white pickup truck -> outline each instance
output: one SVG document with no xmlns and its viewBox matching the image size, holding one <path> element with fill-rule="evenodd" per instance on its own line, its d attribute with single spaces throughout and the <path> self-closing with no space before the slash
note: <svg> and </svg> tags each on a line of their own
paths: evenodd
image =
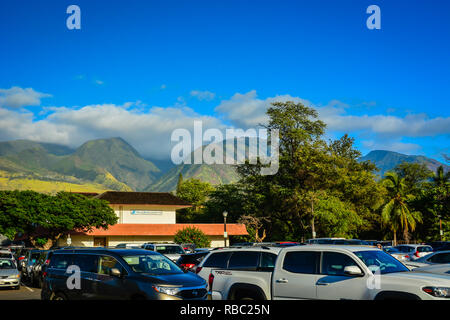
<svg viewBox="0 0 450 320">
<path fill-rule="evenodd" d="M 437 299 L 450 300 L 450 275 L 412 272 L 400 262 L 388 254 L 376 248 L 332 245 L 307 245 L 285 248 L 279 251 L 274 266 L 271 270 L 229 268 L 211 270 L 209 278 L 211 300 L 258 300 L 275 299 L 279 300 L 302 299 L 325 299 L 386 300 L 397 299 L 432 300 Z"/>
</svg>

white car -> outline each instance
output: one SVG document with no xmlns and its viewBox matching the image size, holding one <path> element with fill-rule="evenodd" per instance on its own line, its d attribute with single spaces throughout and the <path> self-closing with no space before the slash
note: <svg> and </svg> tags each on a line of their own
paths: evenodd
<svg viewBox="0 0 450 320">
<path fill-rule="evenodd" d="M 405 254 L 406 259 L 411 261 L 416 260 L 420 258 L 433 252 L 433 248 L 432 247 L 428 245 L 423 245 L 409 244 L 407 245 L 399 245 L 394 248 L 398 249 L 401 253 Z"/>
<path fill-rule="evenodd" d="M 168 258 L 174 262 L 175 262 L 182 256 L 180 255 L 186 254 L 185 250 L 180 246 L 181 245 L 168 243 L 169 244 L 161 243 L 147 243 L 142 246 L 144 249 L 158 252 L 164 255 Z"/>
<path fill-rule="evenodd" d="M 312 245 L 284 248 L 279 252 L 273 270 L 249 270 L 243 267 L 212 270 L 209 279 L 210 295 L 213 300 L 262 300 L 266 299 L 281 300 L 308 299 L 343 300 L 390 300 L 394 299 L 411 300 L 450 300 L 450 275 L 415 272 L 411 271 L 399 261 L 381 250 L 365 246 Z"/>
<path fill-rule="evenodd" d="M 0 258 L 6 259 L 10 259 L 14 260 L 14 256 L 12 252 L 9 250 L 0 250 Z"/>
<path fill-rule="evenodd" d="M 414 272 L 430 273 L 446 275 L 450 276 L 450 264 L 439 264 L 437 265 L 426 265 L 428 266 L 413 269 Z"/>
</svg>

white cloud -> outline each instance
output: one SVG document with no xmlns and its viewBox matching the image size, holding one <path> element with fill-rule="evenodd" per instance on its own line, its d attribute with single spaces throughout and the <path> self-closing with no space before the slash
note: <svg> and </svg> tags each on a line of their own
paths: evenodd
<svg viewBox="0 0 450 320">
<path fill-rule="evenodd" d="M 19 108 L 29 106 L 39 106 L 41 103 L 41 99 L 47 97 L 51 97 L 51 95 L 43 93 L 38 92 L 30 88 L 11 87 L 10 89 L 0 89 L 0 107 Z"/>
<path fill-rule="evenodd" d="M 203 100 L 210 101 L 214 99 L 215 97 L 215 93 L 208 91 L 204 91 L 192 90 L 190 93 L 191 96 L 195 97 L 199 100 Z"/>
</svg>

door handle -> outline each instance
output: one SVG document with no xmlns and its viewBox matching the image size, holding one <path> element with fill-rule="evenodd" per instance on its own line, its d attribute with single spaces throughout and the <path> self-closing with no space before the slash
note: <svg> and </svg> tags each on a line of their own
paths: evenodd
<svg viewBox="0 0 450 320">
<path fill-rule="evenodd" d="M 276 280 L 277 283 L 288 283 L 288 280 L 284 278 Z"/>
<path fill-rule="evenodd" d="M 318 282 L 315 284 L 322 286 L 328 286 L 329 284 L 330 283 L 322 282 Z"/>
</svg>

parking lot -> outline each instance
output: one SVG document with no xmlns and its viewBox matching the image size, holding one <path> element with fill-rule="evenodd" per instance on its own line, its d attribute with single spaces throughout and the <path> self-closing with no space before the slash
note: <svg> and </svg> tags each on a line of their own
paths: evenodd
<svg viewBox="0 0 450 320">
<path fill-rule="evenodd" d="M 41 289 L 35 288 L 30 287 L 23 284 L 22 284 L 19 290 L 12 289 L 8 288 L 0 288 L 0 300 L 40 300 L 40 295 Z"/>
</svg>

